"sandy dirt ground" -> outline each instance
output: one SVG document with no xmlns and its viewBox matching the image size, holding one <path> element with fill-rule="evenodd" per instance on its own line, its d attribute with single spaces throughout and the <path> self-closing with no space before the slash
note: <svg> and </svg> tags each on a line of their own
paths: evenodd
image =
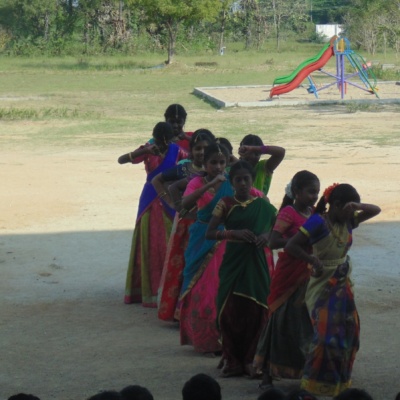
<svg viewBox="0 0 400 400">
<path fill-rule="evenodd" d="M 216 377 L 222 387 L 223 400 L 255 400 L 260 393 L 256 382 L 243 378 L 219 379 L 216 358 L 194 353 L 191 347 L 179 345 L 179 330 L 176 324 L 158 321 L 155 309 L 123 304 L 124 281 L 138 199 L 145 176 L 143 166 L 117 165 L 116 158 L 130 148 L 88 148 L 84 150 L 44 148 L 31 151 L 15 145 L 3 150 L 0 165 L 1 192 L 0 215 L 0 264 L 2 273 L 0 315 L 1 327 L 0 398 L 4 399 L 18 392 L 34 393 L 42 399 L 81 400 L 104 389 L 120 389 L 129 384 L 140 384 L 149 388 L 158 400 L 179 400 L 184 382 L 196 373 L 202 372 Z M 331 132 L 343 132 L 344 128 L 356 131 L 373 125 L 374 137 L 384 136 L 385 132 L 399 132 L 400 114 L 389 110 L 378 114 L 358 113 L 338 116 L 334 109 L 321 114 L 311 111 L 278 108 L 270 111 L 272 118 L 286 120 L 288 111 L 296 117 L 288 120 L 283 129 L 296 135 L 287 135 L 279 144 L 287 148 L 287 157 L 275 174 L 269 198 L 279 206 L 285 185 L 298 169 L 309 169 L 321 176 L 321 186 L 325 187 L 334 182 L 348 181 L 356 186 L 364 201 L 379 204 L 383 211 L 373 222 L 367 223 L 355 232 L 352 252 L 356 298 L 361 319 L 361 346 L 353 370 L 353 386 L 367 389 L 378 400 L 394 400 L 395 394 L 400 391 L 400 317 L 400 274 L 399 144 L 378 146 L 367 140 L 356 143 L 341 140 L 328 146 L 316 142 L 311 146 L 301 140 L 301 135 L 329 127 Z M 285 390 L 297 387 L 296 381 L 280 381 L 276 385 Z M 257 118 L 250 110 L 245 118 Z"/>
</svg>

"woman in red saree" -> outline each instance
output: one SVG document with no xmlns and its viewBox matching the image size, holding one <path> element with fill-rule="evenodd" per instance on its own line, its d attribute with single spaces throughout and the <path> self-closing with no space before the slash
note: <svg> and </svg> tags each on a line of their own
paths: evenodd
<svg viewBox="0 0 400 400">
<path fill-rule="evenodd" d="M 196 218 L 196 211 L 188 212 L 181 207 L 182 193 L 180 190 L 172 192 L 169 185 L 170 194 L 171 198 L 170 203 L 174 207 L 177 212 L 174 219 L 170 237 L 167 248 L 160 284 L 158 299 L 158 318 L 169 322 L 180 318 L 176 309 L 182 283 L 182 275 L 185 263 L 184 258 L 184 253 L 188 243 L 189 237 L 189 228 Z M 153 185 L 158 193 L 163 193 L 165 183 L 171 183 L 184 180 L 186 185 L 192 179 L 197 176 L 204 176 L 204 171 L 203 167 L 204 159 L 204 149 L 214 141 L 214 135 L 209 131 L 205 129 L 200 129 L 195 131 L 190 140 L 190 159 L 184 161 L 168 170 L 157 175 L 152 181 Z"/>
<path fill-rule="evenodd" d="M 310 273 L 306 262 L 295 258 L 284 251 L 280 251 L 274 274 L 271 281 L 270 294 L 268 298 L 269 320 L 260 338 L 253 366 L 258 370 L 262 370 L 264 374 L 260 387 L 266 388 L 272 384 L 272 377 L 295 379 L 301 378 L 305 359 L 306 347 L 311 339 L 312 329 L 304 301 L 305 289 L 309 279 Z M 318 176 L 306 170 L 296 173 L 287 187 L 283 201 L 270 237 L 269 244 L 271 249 L 282 249 L 290 238 L 296 234 L 298 230 L 312 213 L 314 204 L 317 200 L 320 187 Z"/>
<path fill-rule="evenodd" d="M 192 345 L 197 352 L 220 352 L 219 334 L 216 325 L 216 299 L 218 287 L 218 271 L 225 249 L 225 241 L 206 240 L 205 235 L 213 210 L 219 199 L 234 194 L 230 183 L 225 174 L 225 169 L 229 155 L 228 151 L 223 145 L 212 144 L 205 149 L 204 158 L 206 177 L 196 177 L 189 182 L 182 200 L 182 206 L 186 209 L 191 209 L 197 205 L 197 220 L 189 227 L 189 241 L 185 254 L 185 263 L 180 299 L 180 341 L 182 345 Z"/>
</svg>

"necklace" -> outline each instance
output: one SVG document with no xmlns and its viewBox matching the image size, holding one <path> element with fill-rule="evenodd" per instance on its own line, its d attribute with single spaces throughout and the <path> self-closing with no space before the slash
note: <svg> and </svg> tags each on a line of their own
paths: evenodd
<svg viewBox="0 0 400 400">
<path fill-rule="evenodd" d="M 207 175 L 203 177 L 205 184 L 210 183 L 212 179 L 209 180 Z M 216 191 L 214 187 L 210 187 L 208 190 L 209 193 L 214 194 L 216 193 Z"/>
<path fill-rule="evenodd" d="M 199 172 L 197 171 L 202 171 L 203 169 L 203 168 L 201 165 L 200 167 L 196 166 L 192 161 L 191 166 L 192 170 L 196 171 Z"/>
<path fill-rule="evenodd" d="M 255 199 L 252 196 L 250 199 L 243 201 L 243 202 L 237 199 L 236 196 L 233 196 L 234 199 L 238 204 L 239 205 L 245 208 Z"/>
<path fill-rule="evenodd" d="M 344 236 L 342 231 L 343 227 L 346 228 L 346 226 L 338 226 L 338 229 L 334 229 L 336 228 L 330 221 L 328 216 L 326 216 L 325 219 L 326 224 L 329 231 L 332 236 L 336 241 L 338 247 L 340 248 L 345 246 L 347 239 L 346 237 L 346 241 L 343 240 L 343 236 Z M 338 234 L 335 230 L 339 231 Z M 348 232 L 347 235 L 348 237 Z"/>
</svg>

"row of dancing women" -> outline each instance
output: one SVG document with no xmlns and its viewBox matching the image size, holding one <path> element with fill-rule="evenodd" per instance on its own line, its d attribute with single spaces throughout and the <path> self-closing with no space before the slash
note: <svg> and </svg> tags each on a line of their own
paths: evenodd
<svg viewBox="0 0 400 400">
<path fill-rule="evenodd" d="M 379 214 L 380 209 L 377 205 L 362 203 L 356 189 L 348 184 L 334 184 L 325 190 L 319 201 L 320 184 L 317 176 L 309 171 L 298 171 L 286 187 L 282 204 L 278 211 L 269 201 L 267 197 L 274 171 L 284 159 L 285 149 L 279 146 L 267 145 L 256 135 L 247 135 L 241 141 L 237 158 L 227 138 L 216 138 L 208 129 L 199 129 L 193 133 L 183 131 L 187 114 L 180 104 L 172 104 L 165 111 L 165 122 L 160 122 L 153 128 L 153 137 L 143 146 L 118 158 L 119 164 L 144 162 L 147 178 L 139 202 L 127 274 L 125 303 L 141 302 L 145 307 L 157 307 L 159 319 L 179 322 L 181 345 L 193 345 L 197 352 L 223 354 L 219 366 L 223 377 L 247 375 L 253 378 L 262 378 L 260 388 L 270 388 L 275 378 L 301 379 L 301 387 L 316 395 L 335 396 L 350 386 L 352 366 L 359 346 L 359 318 L 355 304 L 351 278 L 351 262 L 348 251 L 352 243 L 352 231 L 361 223 Z M 275 266 L 272 250 L 279 250 Z"/>
</svg>

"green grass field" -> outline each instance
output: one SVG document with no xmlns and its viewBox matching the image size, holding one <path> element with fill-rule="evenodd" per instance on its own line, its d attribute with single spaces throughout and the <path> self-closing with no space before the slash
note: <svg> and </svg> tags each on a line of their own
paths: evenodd
<svg viewBox="0 0 400 400">
<path fill-rule="evenodd" d="M 208 86 L 271 84 L 275 77 L 291 72 L 300 62 L 319 52 L 321 44 L 297 44 L 297 48 L 287 45 L 284 51 L 278 53 L 271 51 L 259 52 L 229 51 L 224 55 L 178 56 L 175 63 L 167 67 L 158 68 L 165 58 L 163 54 L 152 54 L 132 57 L 62 58 L 2 58 L 0 64 L 0 146 L 4 148 L 23 146 L 28 148 L 44 146 L 82 147 L 89 146 L 130 146 L 139 144 L 148 138 L 153 126 L 162 119 L 165 108 L 172 103 L 181 103 L 188 110 L 187 130 L 194 130 L 200 127 L 207 127 L 219 136 L 226 136 L 235 141 L 247 133 L 261 134 L 268 139 L 272 138 L 281 130 L 283 122 L 271 118 L 271 113 L 264 110 L 226 109 L 218 110 L 212 105 L 192 95 L 193 87 Z M 381 62 L 395 62 L 394 57 Z M 288 112 L 287 119 L 292 118 Z"/>
</svg>

